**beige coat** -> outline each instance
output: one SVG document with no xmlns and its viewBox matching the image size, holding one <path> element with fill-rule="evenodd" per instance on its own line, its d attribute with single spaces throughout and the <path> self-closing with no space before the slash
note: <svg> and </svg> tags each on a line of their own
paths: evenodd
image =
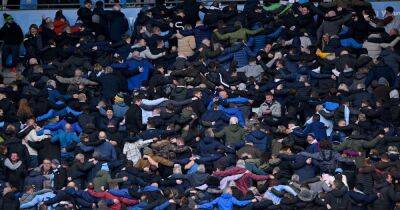
<svg viewBox="0 0 400 210">
<path fill-rule="evenodd" d="M 181 36 L 177 36 L 178 40 L 178 53 L 181 54 L 185 55 L 189 57 L 193 55 L 194 53 L 195 48 L 196 50 L 196 46 L 195 37 L 193 36 L 184 36 L 186 37 Z"/>
</svg>

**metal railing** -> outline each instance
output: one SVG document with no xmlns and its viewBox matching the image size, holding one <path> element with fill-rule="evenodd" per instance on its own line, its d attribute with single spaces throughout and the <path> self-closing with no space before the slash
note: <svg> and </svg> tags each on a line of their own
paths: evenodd
<svg viewBox="0 0 400 210">
<path fill-rule="evenodd" d="M 28 5 L 33 7 L 30 9 L 52 9 L 61 8 L 59 9 L 68 8 L 78 8 L 83 4 L 79 3 L 38 3 Z M 121 4 L 124 8 L 139 8 L 145 6 L 150 6 L 150 7 L 155 5 L 155 0 L 127 0 L 128 2 Z M 5 10 L 19 10 L 21 5 L 9 4 L 7 4 L 7 0 L 3 0 L 2 2 L 3 4 L 0 10 L 4 11 Z M 165 1 L 166 6 L 174 6 L 178 4 L 183 2 L 183 0 L 176 0 L 172 1 Z M 237 3 L 243 3 L 247 1 L 245 0 L 218 0 L 219 2 L 224 3 L 236 2 Z M 381 2 L 396 1 L 400 1 L 398 0 L 372 0 L 369 2 Z M 105 7 L 108 8 L 112 7 L 115 3 L 116 2 L 112 3 L 104 3 Z M 214 0 L 202 0 L 201 3 L 210 3 L 216 1 Z M 311 2 L 318 2 L 318 0 L 315 0 Z"/>
<path fill-rule="evenodd" d="M 36 4 L 30 4 L 35 7 L 34 9 L 66 8 L 78 8 L 83 4 L 79 3 L 40 3 L 40 2 Z M 120 4 L 125 8 L 139 8 L 145 6 L 150 6 L 150 7 L 155 5 L 155 0 L 137 0 L 139 1 L 133 0 L 127 0 L 126 4 L 125 2 Z M 7 2 L 3 0 L 3 6 L 0 10 L 19 10 L 21 5 L 9 4 L 7 4 Z M 174 6 L 180 3 L 183 3 L 183 0 L 176 0 L 172 1 L 165 1 L 166 6 Z M 232 2 L 243 3 L 247 1 L 245 0 L 219 0 L 219 2 L 223 3 L 227 3 Z M 105 7 L 111 7 L 117 2 L 112 2 L 114 3 L 104 3 Z M 211 3 L 215 1 L 213 0 L 204 0 L 200 2 L 203 3 Z"/>
</svg>

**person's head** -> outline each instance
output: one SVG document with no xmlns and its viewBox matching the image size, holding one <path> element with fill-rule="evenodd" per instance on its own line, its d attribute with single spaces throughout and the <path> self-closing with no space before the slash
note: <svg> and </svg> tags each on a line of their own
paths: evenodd
<svg viewBox="0 0 400 210">
<path fill-rule="evenodd" d="M 320 120 L 320 115 L 318 114 L 314 114 L 312 118 L 312 121 L 315 122 L 319 122 Z"/>
<path fill-rule="evenodd" d="M 19 157 L 18 153 L 14 152 L 12 154 L 11 152 L 10 158 L 11 162 L 18 162 L 19 161 Z"/>
<path fill-rule="evenodd" d="M 82 77 L 83 73 L 81 69 L 77 68 L 76 70 L 75 68 L 74 76 L 77 77 Z"/>
<path fill-rule="evenodd" d="M 281 153 L 288 154 L 292 154 L 292 151 L 290 147 L 286 146 L 285 146 L 281 148 L 280 151 Z"/>
<path fill-rule="evenodd" d="M 27 120 L 26 123 L 27 126 L 32 126 L 36 127 L 36 124 L 35 119 L 31 118 Z"/>
<path fill-rule="evenodd" d="M 322 140 L 319 145 L 320 149 L 323 150 L 330 150 L 332 149 L 332 145 L 330 141 L 326 140 Z"/>
<path fill-rule="evenodd" d="M 32 24 L 29 28 L 29 33 L 32 35 L 37 35 L 38 33 L 38 26 L 36 24 Z"/>
<path fill-rule="evenodd" d="M 35 189 L 34 185 L 29 185 L 25 186 L 25 193 L 28 194 L 33 194 L 35 190 Z"/>
<path fill-rule="evenodd" d="M 99 140 L 103 140 L 107 139 L 107 137 L 106 132 L 102 131 L 100 131 L 98 135 Z"/>
<path fill-rule="evenodd" d="M 66 123 L 64 127 L 64 130 L 68 132 L 72 132 L 73 130 L 72 125 L 70 123 Z"/>
<path fill-rule="evenodd" d="M 43 160 L 42 165 L 42 170 L 46 172 L 50 171 L 51 170 L 51 166 L 52 166 L 51 160 L 46 158 L 46 159 Z"/>
<path fill-rule="evenodd" d="M 267 92 L 265 95 L 265 102 L 268 103 L 272 103 L 273 101 L 273 94 L 271 92 Z"/>
<path fill-rule="evenodd" d="M 251 64 L 256 64 L 256 60 L 257 61 L 255 57 L 249 57 L 248 61 L 250 65 Z"/>
<path fill-rule="evenodd" d="M 152 33 L 156 35 L 160 35 L 161 34 L 161 30 L 158 26 L 154 26 L 152 29 Z"/>
<path fill-rule="evenodd" d="M 79 153 L 75 156 L 75 160 L 81 163 L 84 163 L 85 157 L 83 154 Z"/>
<path fill-rule="evenodd" d="M 228 94 L 227 91 L 223 90 L 219 92 L 219 97 L 222 99 L 227 99 L 228 98 Z"/>
<path fill-rule="evenodd" d="M 121 7 L 118 3 L 114 5 L 112 9 L 114 11 L 120 11 L 121 9 Z"/>
<path fill-rule="evenodd" d="M 3 14 L 4 21 L 5 23 L 10 24 L 13 22 L 14 22 L 14 20 L 12 16 L 6 13 Z"/>
<path fill-rule="evenodd" d="M 231 117 L 229 121 L 229 124 L 232 125 L 237 125 L 238 123 L 238 118 L 236 117 Z"/>
<path fill-rule="evenodd" d="M 307 141 L 310 145 L 311 144 L 314 142 L 315 138 L 314 134 L 311 134 L 311 133 L 307 135 Z"/>
<path fill-rule="evenodd" d="M 193 92 L 193 96 L 200 99 L 202 98 L 202 92 L 199 90 L 197 90 Z"/>
<path fill-rule="evenodd" d="M 232 190 L 231 187 L 227 187 L 223 190 L 223 194 L 232 194 Z"/>
<path fill-rule="evenodd" d="M 394 8 L 392 6 L 388 6 L 387 8 L 386 6 L 385 13 L 386 11 L 385 16 L 389 16 L 393 15 L 394 11 Z"/>
<path fill-rule="evenodd" d="M 337 179 L 335 179 L 332 184 L 332 188 L 335 189 L 342 189 L 344 186 L 343 182 L 341 180 Z"/>
<path fill-rule="evenodd" d="M 113 110 L 110 106 L 106 111 L 106 115 L 108 119 L 109 119 L 113 118 L 114 114 Z"/>
<path fill-rule="evenodd" d="M 141 38 L 143 39 L 139 39 L 137 43 L 138 44 L 141 46 L 146 46 L 147 43 L 145 39 Z"/>
<path fill-rule="evenodd" d="M 85 7 L 89 9 L 90 9 L 92 5 L 92 1 L 90 0 L 85 0 Z"/>
<path fill-rule="evenodd" d="M 309 14 L 309 10 L 305 5 L 304 7 L 300 7 L 300 11 L 302 15 L 306 15 Z"/>
<path fill-rule="evenodd" d="M 173 169 L 173 174 L 182 174 L 182 168 L 180 164 L 174 164 Z"/>
</svg>

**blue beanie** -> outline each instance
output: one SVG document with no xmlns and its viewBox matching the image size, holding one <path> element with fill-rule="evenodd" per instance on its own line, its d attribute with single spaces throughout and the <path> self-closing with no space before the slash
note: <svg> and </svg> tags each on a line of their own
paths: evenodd
<svg viewBox="0 0 400 210">
<path fill-rule="evenodd" d="M 324 108 L 329 111 L 334 111 L 339 108 L 339 104 L 338 103 L 330 102 L 325 102 L 323 105 Z"/>
</svg>

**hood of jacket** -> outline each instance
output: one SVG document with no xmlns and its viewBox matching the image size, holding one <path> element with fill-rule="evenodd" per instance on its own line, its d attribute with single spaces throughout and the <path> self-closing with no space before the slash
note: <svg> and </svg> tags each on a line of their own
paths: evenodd
<svg viewBox="0 0 400 210">
<path fill-rule="evenodd" d="M 234 133 L 238 132 L 241 128 L 240 126 L 236 124 L 237 125 L 231 125 L 227 127 L 228 130 Z"/>
</svg>

